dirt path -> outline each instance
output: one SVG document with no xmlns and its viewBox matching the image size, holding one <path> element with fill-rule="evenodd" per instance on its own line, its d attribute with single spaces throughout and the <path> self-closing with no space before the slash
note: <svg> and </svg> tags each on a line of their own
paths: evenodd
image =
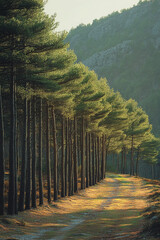
<svg viewBox="0 0 160 240">
<path fill-rule="evenodd" d="M 93 239 L 124 240 L 137 239 L 138 234 L 143 226 L 143 217 L 141 213 L 147 206 L 146 196 L 150 193 L 152 186 L 147 185 L 140 179 L 123 175 L 117 175 L 109 174 L 105 180 L 100 183 L 85 190 L 74 196 L 62 199 L 50 206 L 46 205 L 36 210 L 28 211 L 21 213 L 15 220 L 14 216 L 10 224 L 0 224 L 0 232 L 2 232 L 0 239 L 17 239 L 21 240 L 36 239 L 44 239 L 59 240 L 74 239 L 78 240 L 83 239 Z"/>
</svg>

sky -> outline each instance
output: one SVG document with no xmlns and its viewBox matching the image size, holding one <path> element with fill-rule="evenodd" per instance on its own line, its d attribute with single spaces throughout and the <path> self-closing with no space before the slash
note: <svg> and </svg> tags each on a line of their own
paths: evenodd
<svg viewBox="0 0 160 240">
<path fill-rule="evenodd" d="M 132 6 L 137 4 L 140 0 L 48 0 L 47 4 L 45 6 L 45 12 L 50 15 L 54 15 L 55 12 L 57 14 L 56 19 L 57 22 L 59 22 L 59 27 L 55 30 L 60 31 L 64 30 L 68 31 L 72 28 L 74 28 L 80 24 L 82 23 L 85 24 L 92 23 L 93 19 L 98 19 L 112 13 L 112 12 L 119 11 L 123 9 L 131 8 Z"/>
</svg>

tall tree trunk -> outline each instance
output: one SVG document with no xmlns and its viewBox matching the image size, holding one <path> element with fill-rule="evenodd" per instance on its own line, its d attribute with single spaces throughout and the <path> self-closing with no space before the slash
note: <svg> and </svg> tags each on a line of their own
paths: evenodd
<svg viewBox="0 0 160 240">
<path fill-rule="evenodd" d="M 96 144 L 95 145 L 96 142 L 96 137 L 95 139 L 94 135 L 92 135 L 92 183 L 94 186 L 96 181 L 95 170 L 95 163 L 96 149 L 95 150 Z"/>
<path fill-rule="evenodd" d="M 110 143 L 110 140 L 112 139 L 108 138 L 108 142 L 106 146 L 106 153 L 105 166 L 105 172 L 107 170 L 108 158 L 108 151 Z M 107 141 L 107 137 L 105 134 L 105 143 Z"/>
<path fill-rule="evenodd" d="M 61 168 L 61 196 L 64 197 L 65 197 L 65 141 L 64 143 L 65 137 L 65 121 L 63 115 L 62 118 L 62 153 Z"/>
<path fill-rule="evenodd" d="M 89 133 L 86 132 L 86 186 L 88 189 L 89 185 Z"/>
<path fill-rule="evenodd" d="M 28 124 L 27 131 L 28 129 L 27 136 L 27 161 L 26 178 L 26 204 L 25 208 L 28 209 L 32 208 L 31 207 L 30 202 L 31 204 L 31 163 L 32 159 L 31 142 L 31 120 L 32 122 L 31 115 L 31 102 L 29 99 L 28 104 Z"/>
<path fill-rule="evenodd" d="M 105 134 L 104 141 L 104 177 L 105 179 L 106 167 L 107 157 L 108 151 L 107 153 L 106 143 L 107 137 Z"/>
<path fill-rule="evenodd" d="M 112 164 L 114 168 L 115 166 L 115 154 L 113 152 L 112 157 Z"/>
<path fill-rule="evenodd" d="M 12 65 L 11 71 L 11 75 L 10 94 L 10 107 L 11 107 L 10 111 L 11 115 L 10 128 L 10 135 L 9 154 L 9 183 L 8 202 L 8 214 L 13 215 L 15 214 L 15 199 L 17 198 L 16 195 L 16 188 L 15 184 L 16 174 L 15 175 L 16 169 L 15 148 L 15 123 L 15 100 L 15 86 L 16 70 L 13 64 Z"/>
<path fill-rule="evenodd" d="M 123 173 L 124 159 L 124 152 L 122 147 L 121 156 L 121 173 Z"/>
<path fill-rule="evenodd" d="M 105 157 L 106 159 L 105 151 L 106 153 L 105 144 L 105 137 L 103 134 L 102 139 L 102 162 L 101 175 L 103 180 L 105 177 Z"/>
<path fill-rule="evenodd" d="M 68 119 L 68 152 L 69 150 L 68 157 L 69 155 L 68 162 L 68 195 L 71 196 L 71 132 L 70 119 Z"/>
<path fill-rule="evenodd" d="M 131 155 L 130 168 L 130 175 L 134 175 L 134 154 L 133 141 L 133 136 L 132 134 L 131 147 Z"/>
<path fill-rule="evenodd" d="M 82 118 L 82 133 L 81 137 L 82 135 L 81 146 L 81 189 L 85 189 L 85 128 L 84 124 L 85 126 L 84 121 L 85 123 L 84 118 L 83 116 Z"/>
<path fill-rule="evenodd" d="M 99 181 L 101 181 L 102 177 L 101 176 L 102 162 L 102 139 L 103 138 L 99 137 Z"/>
<path fill-rule="evenodd" d="M 23 115 L 24 113 L 23 130 L 23 139 L 22 152 L 22 156 L 21 173 L 20 190 L 19 203 L 19 207 L 18 205 L 19 211 L 24 211 L 24 203 L 25 197 L 26 181 L 25 183 L 26 179 L 26 171 L 27 155 L 27 122 L 28 118 L 27 113 L 28 115 L 27 104 L 27 98 L 25 98 L 24 103 L 24 111 Z"/>
<path fill-rule="evenodd" d="M 42 166 L 42 100 L 40 97 L 39 112 L 39 159 L 38 164 L 39 180 L 39 205 L 43 205 L 43 181 Z"/>
<path fill-rule="evenodd" d="M 2 99 L 1 84 L 0 86 L 0 144 L 1 142 L 0 147 L 0 215 L 3 215 L 4 213 L 4 200 L 5 202 L 4 197 L 4 180 L 5 166 L 4 149 L 4 130 L 3 113 L 3 108 Z"/>
<path fill-rule="evenodd" d="M 95 137 L 95 183 L 99 182 L 98 181 L 98 139 L 99 138 Z"/>
<path fill-rule="evenodd" d="M 69 119 L 67 119 L 66 122 L 66 147 L 65 162 L 65 196 L 68 196 L 68 169 L 69 155 L 69 138 L 68 136 L 69 132 L 68 134 L 69 129 L 68 124 L 69 126 Z"/>
<path fill-rule="evenodd" d="M 58 159 L 57 144 L 56 129 L 56 121 L 54 109 L 52 106 L 52 110 L 53 126 L 53 137 L 54 153 L 54 201 L 58 200 Z"/>
<path fill-rule="evenodd" d="M 78 192 L 78 160 L 77 145 L 77 119 L 78 118 L 74 117 L 74 192 Z"/>
<path fill-rule="evenodd" d="M 15 144 L 14 148 L 15 160 L 15 214 L 18 214 L 18 179 L 17 168 L 18 170 L 17 165 L 17 106 L 16 91 L 16 83 L 15 86 L 15 140 L 14 144 Z"/>
<path fill-rule="evenodd" d="M 32 103 L 33 109 L 33 113 L 32 111 L 33 116 L 33 120 L 32 124 L 33 122 L 32 131 L 32 148 L 33 146 L 32 151 L 32 207 L 35 208 L 36 208 L 37 204 L 36 203 L 36 163 L 37 159 L 36 148 L 36 99 L 37 98 L 33 97 Z"/>
<path fill-rule="evenodd" d="M 70 119 L 69 123 L 70 121 L 70 129 L 69 127 L 70 131 L 69 137 L 70 145 L 69 143 L 70 149 L 70 154 L 69 169 L 69 196 L 73 195 L 73 143 L 72 128 L 72 122 Z"/>
<path fill-rule="evenodd" d="M 20 130 L 20 123 L 18 121 L 18 116 L 17 119 L 17 137 L 16 142 L 17 144 L 16 145 L 17 159 L 17 174 L 19 177 L 20 168 L 19 170 L 20 161 L 20 157 L 21 159 L 20 155 L 21 149 L 20 151 L 21 146 L 20 141 L 21 143 L 20 135 L 21 137 Z"/>
<path fill-rule="evenodd" d="M 46 158 L 47 174 L 47 185 L 48 199 L 49 204 L 51 201 L 51 170 L 50 155 L 50 124 L 49 109 L 48 103 L 45 104 L 47 104 L 46 109 Z"/>
<path fill-rule="evenodd" d="M 136 176 L 138 176 L 138 170 L 139 156 L 140 151 L 139 146 L 137 152 L 136 165 Z"/>
<path fill-rule="evenodd" d="M 100 137 L 97 137 L 97 154 L 98 158 L 97 161 L 98 159 L 97 164 L 97 170 L 98 178 L 98 182 L 100 182 L 100 161 L 101 163 L 100 158 L 101 158 L 100 154 L 101 156 L 100 151 Z"/>
<path fill-rule="evenodd" d="M 119 154 L 117 154 L 117 173 L 119 173 L 119 164 L 120 166 L 119 161 Z"/>
<path fill-rule="evenodd" d="M 124 146 L 124 163 L 123 170 L 123 174 L 125 174 L 127 170 L 127 166 L 125 165 L 127 165 L 126 152 L 126 148 Z"/>
<path fill-rule="evenodd" d="M 107 171 L 107 167 L 108 155 L 108 147 L 106 147 L 105 156 L 106 154 L 105 161 L 105 173 Z"/>
<path fill-rule="evenodd" d="M 91 144 L 92 138 L 91 137 L 91 133 L 89 133 L 89 186 L 92 186 L 93 185 L 92 180 L 92 159 L 91 146 L 92 142 Z"/>
</svg>

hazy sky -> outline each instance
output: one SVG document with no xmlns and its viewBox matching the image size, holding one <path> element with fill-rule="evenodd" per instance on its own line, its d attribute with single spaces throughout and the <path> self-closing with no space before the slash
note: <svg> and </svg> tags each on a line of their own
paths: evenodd
<svg viewBox="0 0 160 240">
<path fill-rule="evenodd" d="M 49 15 L 53 15 L 55 13 L 57 14 L 56 21 L 59 22 L 59 26 L 57 29 L 58 31 L 65 30 L 69 31 L 72 27 L 75 27 L 82 23 L 86 24 L 91 23 L 94 19 L 98 19 L 111 13 L 115 11 L 119 11 L 123 9 L 129 8 L 135 5 L 140 1 L 138 0 L 48 0 L 48 1 L 45 7 L 45 12 L 49 14 Z"/>
</svg>

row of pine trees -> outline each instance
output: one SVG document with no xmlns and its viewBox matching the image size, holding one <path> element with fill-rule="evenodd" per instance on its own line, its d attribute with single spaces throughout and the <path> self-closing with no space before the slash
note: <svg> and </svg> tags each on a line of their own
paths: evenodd
<svg viewBox="0 0 160 240">
<path fill-rule="evenodd" d="M 0 128 L 0 214 L 8 213 L 12 215 L 24 210 L 37 207 L 37 204 L 42 205 L 45 197 L 49 203 L 53 200 L 55 201 L 60 197 L 70 196 L 77 192 L 79 188 L 84 189 L 95 184 L 105 177 L 107 156 L 111 153 L 124 154 L 130 152 L 130 175 L 138 174 L 138 163 L 140 158 L 156 164 L 159 145 L 159 140 L 151 132 L 151 126 L 145 112 L 131 99 L 127 101 L 118 93 L 109 87 L 105 78 L 98 79 L 96 74 L 81 63 L 76 63 L 76 57 L 73 51 L 69 50 L 69 45 L 65 44 L 66 32 L 56 32 L 57 23 L 55 21 L 55 16 L 50 17 L 44 13 L 44 0 L 0 0 Z M 124 169 L 126 163 L 124 158 Z M 135 153 L 137 156 L 135 161 Z"/>
</svg>

